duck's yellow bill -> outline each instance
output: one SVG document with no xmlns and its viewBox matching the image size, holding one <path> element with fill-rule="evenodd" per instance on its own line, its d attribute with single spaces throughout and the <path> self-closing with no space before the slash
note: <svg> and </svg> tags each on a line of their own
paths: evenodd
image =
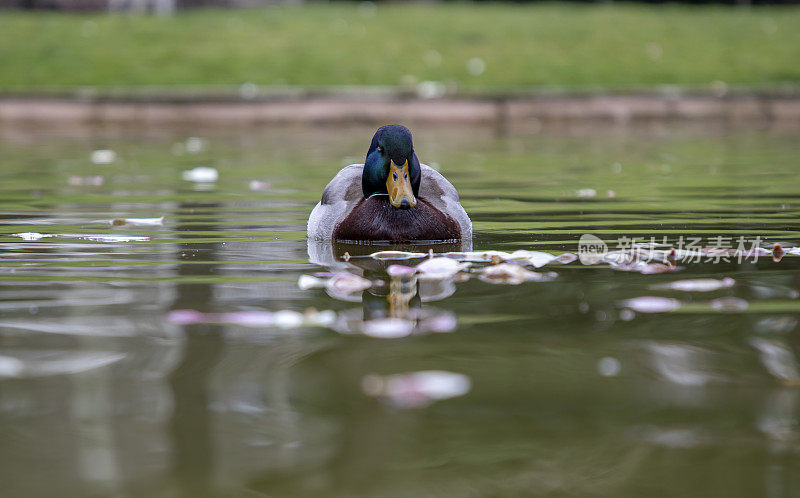
<svg viewBox="0 0 800 498">
<path fill-rule="evenodd" d="M 388 194 L 392 205 L 397 208 L 406 207 L 414 207 L 417 201 L 413 193 L 413 189 L 411 184 L 408 163 L 406 160 L 403 165 L 399 166 L 390 160 L 390 169 L 386 184 Z"/>
</svg>

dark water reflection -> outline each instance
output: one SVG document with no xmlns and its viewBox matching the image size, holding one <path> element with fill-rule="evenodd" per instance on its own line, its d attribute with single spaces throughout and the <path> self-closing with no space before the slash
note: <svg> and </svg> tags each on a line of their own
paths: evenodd
<svg viewBox="0 0 800 498">
<path fill-rule="evenodd" d="M 371 130 L 266 130 L 205 133 L 201 148 L 180 130 L 93 135 L 88 139 L 18 133 L 0 143 L 0 479 L 2 496 L 479 496 L 577 495 L 794 496 L 800 494 L 800 387 L 800 257 L 788 253 L 779 263 L 766 256 L 756 263 L 684 264 L 680 272 L 650 275 L 575 264 L 547 267 L 558 275 L 551 281 L 499 286 L 473 278 L 463 281 L 394 280 L 385 275 L 386 263 L 363 257 L 364 246 L 308 248 L 304 236 L 307 215 L 333 171 L 361 152 Z M 754 236 L 789 247 L 800 243 L 797 209 L 799 141 L 789 134 L 660 132 L 521 135 L 497 138 L 484 130 L 416 129 L 417 147 L 426 162 L 436 162 L 458 187 L 475 223 L 476 250 L 575 252 L 579 236 L 590 232 L 611 243 L 619 237 Z M 310 308 L 335 311 L 340 321 L 330 327 L 249 327 L 228 323 L 177 323 L 167 320 L 170 311 L 190 309 L 212 314 L 289 310 L 303 312 Z M 379 340 L 354 332 L 365 319 L 456 317 L 455 331 Z M 299 276 L 350 266 L 383 283 L 348 296 L 298 286 Z M 460 376 L 439 378 L 445 385 L 468 378 L 467 392 L 422 403 L 409 372 L 437 371 Z M 626 314 L 619 302 L 639 296 L 671 297 L 685 303 L 676 313 Z M 733 277 L 737 285 L 706 293 L 665 290 L 657 286 L 680 279 Z M 211 165 L 221 172 L 217 183 L 198 186 L 180 179 L 182 170 Z M 746 310 L 716 312 L 702 303 L 729 296 L 748 302 Z M 163 217 L 164 226 L 110 226 L 110 219 Z M 119 156 L 112 164 L 92 164 L 91 150 L 111 147 Z M 98 241 L 85 235 L 147 236 L 144 242 Z M 13 235 L 28 232 L 62 236 L 27 241 Z M 101 185 L 75 180 L 98 175 Z M 441 246 L 435 252 L 466 249 Z"/>
</svg>

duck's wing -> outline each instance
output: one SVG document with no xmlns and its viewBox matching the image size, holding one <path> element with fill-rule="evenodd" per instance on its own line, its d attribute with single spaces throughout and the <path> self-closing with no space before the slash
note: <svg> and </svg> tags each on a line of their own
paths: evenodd
<svg viewBox="0 0 800 498">
<path fill-rule="evenodd" d="M 419 193 L 421 197 L 425 199 L 433 205 L 438 210 L 454 218 L 461 228 L 462 236 L 462 240 L 471 240 L 472 236 L 472 224 L 470 219 L 463 207 L 461 206 L 458 193 L 454 186 L 442 175 L 432 168 L 424 164 L 421 164 L 422 174 Z"/>
<path fill-rule="evenodd" d="M 307 235 L 309 239 L 330 241 L 335 227 L 348 215 L 363 196 L 361 184 L 361 177 L 363 169 L 363 164 L 352 164 L 340 170 L 324 189 L 321 200 L 314 208 L 309 218 L 307 226 Z"/>
</svg>

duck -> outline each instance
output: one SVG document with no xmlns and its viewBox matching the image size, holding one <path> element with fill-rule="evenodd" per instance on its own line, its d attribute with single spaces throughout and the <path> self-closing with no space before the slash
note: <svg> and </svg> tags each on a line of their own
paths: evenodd
<svg viewBox="0 0 800 498">
<path fill-rule="evenodd" d="M 420 162 L 415 152 L 411 130 L 402 125 L 387 125 L 379 128 L 374 134 L 363 164 L 352 164 L 341 169 L 323 190 L 321 200 L 313 209 L 308 220 L 307 233 L 309 240 L 357 243 L 418 243 L 449 242 L 472 239 L 472 222 L 461 204 L 456 188 L 439 172 Z"/>
</svg>

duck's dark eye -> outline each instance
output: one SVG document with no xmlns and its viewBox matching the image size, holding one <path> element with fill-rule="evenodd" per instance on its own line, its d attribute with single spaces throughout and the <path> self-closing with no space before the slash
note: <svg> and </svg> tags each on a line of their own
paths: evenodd
<svg viewBox="0 0 800 498">
<path fill-rule="evenodd" d="M 384 152 L 384 148 L 382 146 L 378 146 L 377 149 L 378 152 L 382 154 Z"/>
<path fill-rule="evenodd" d="M 393 180 L 396 181 L 398 180 L 397 174 L 395 173 L 393 173 Z"/>
</svg>

